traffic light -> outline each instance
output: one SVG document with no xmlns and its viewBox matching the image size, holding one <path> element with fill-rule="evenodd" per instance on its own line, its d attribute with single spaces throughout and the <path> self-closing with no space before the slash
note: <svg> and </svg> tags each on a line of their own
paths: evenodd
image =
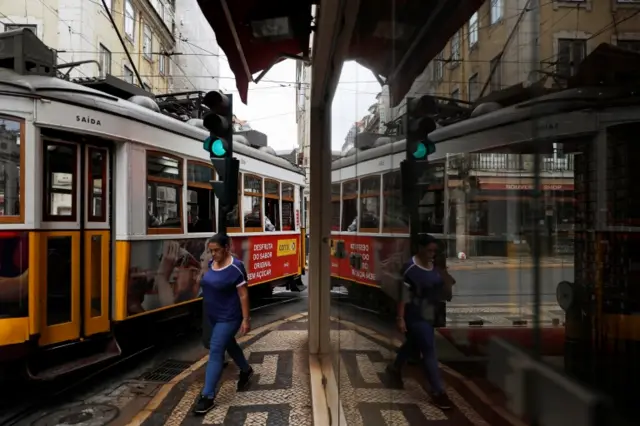
<svg viewBox="0 0 640 426">
<path fill-rule="evenodd" d="M 210 109 L 203 118 L 203 125 L 210 133 L 203 143 L 203 148 L 209 153 L 212 165 L 216 171 L 218 179 L 211 182 L 214 193 L 218 199 L 220 208 L 218 232 L 226 232 L 226 213 L 237 204 L 239 161 L 233 157 L 233 101 L 231 95 L 226 95 L 216 91 L 212 91 L 205 94 L 202 103 Z"/>
<path fill-rule="evenodd" d="M 437 109 L 432 97 L 426 96 L 421 98 L 407 98 L 406 141 L 406 152 L 408 161 L 418 162 L 427 161 L 429 155 L 435 153 L 435 144 L 429 140 L 428 135 L 436 129 L 435 121 L 428 115 Z"/>
</svg>

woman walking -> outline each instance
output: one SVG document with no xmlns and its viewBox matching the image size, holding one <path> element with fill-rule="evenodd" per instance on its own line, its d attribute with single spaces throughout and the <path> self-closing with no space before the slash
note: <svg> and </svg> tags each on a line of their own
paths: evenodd
<svg viewBox="0 0 640 426">
<path fill-rule="evenodd" d="M 431 386 L 431 398 L 434 404 L 444 410 L 451 408 L 451 402 L 445 392 L 439 370 L 435 344 L 435 331 L 434 324 L 436 313 L 436 308 L 439 302 L 450 298 L 452 282 L 444 279 L 434 262 L 438 247 L 436 239 L 429 235 L 424 234 L 419 236 L 418 245 L 418 251 L 404 267 L 402 273 L 404 282 L 403 299 L 398 303 L 397 314 L 397 324 L 401 333 L 405 334 L 407 338 L 397 354 L 395 361 L 387 367 L 387 373 L 396 380 L 401 381 L 401 369 L 412 354 L 412 348 L 417 348 L 422 355 L 422 362 L 427 380 Z"/>
<path fill-rule="evenodd" d="M 239 379 L 237 385 L 238 391 L 245 389 L 248 385 L 253 374 L 253 370 L 249 364 L 235 338 L 239 330 L 243 335 L 250 331 L 249 302 L 247 283 L 247 274 L 243 263 L 231 255 L 229 236 L 222 234 L 217 234 L 208 241 L 208 248 L 212 255 L 212 259 L 207 268 L 202 278 L 201 285 L 206 315 L 211 325 L 211 335 L 209 349 L 210 353 L 206 369 L 205 384 L 202 394 L 197 401 L 194 410 L 196 414 L 205 414 L 213 408 L 216 390 L 222 374 L 226 351 L 240 369 Z"/>
</svg>

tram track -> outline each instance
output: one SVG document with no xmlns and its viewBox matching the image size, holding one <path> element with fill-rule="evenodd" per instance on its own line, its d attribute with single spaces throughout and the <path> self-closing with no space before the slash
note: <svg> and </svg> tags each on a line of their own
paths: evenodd
<svg viewBox="0 0 640 426">
<path fill-rule="evenodd" d="M 177 347 L 186 341 L 194 340 L 200 337 L 200 330 L 189 330 L 184 333 L 178 333 L 170 344 L 163 342 L 145 345 L 124 356 L 111 361 L 107 361 L 105 365 L 91 369 L 91 367 L 50 382 L 33 382 L 23 381 L 14 384 L 21 390 L 11 392 L 13 396 L 6 404 L 5 396 L 0 395 L 4 402 L 4 407 L 0 406 L 0 410 L 3 410 L 13 401 L 17 403 L 13 409 L 5 415 L 0 411 L 0 426 L 26 426 L 32 424 L 38 420 L 38 414 L 63 405 L 84 389 L 100 383 L 100 381 L 107 379 L 108 375 L 118 369 L 118 371 L 133 369 L 138 365 L 144 362 L 145 355 L 150 358 L 161 349 L 169 349 L 173 347 Z M 293 303 L 304 298 L 299 292 L 281 292 L 263 300 L 250 310 L 259 314 L 268 309 Z M 19 404 L 21 399 L 35 400 L 35 403 Z"/>
</svg>

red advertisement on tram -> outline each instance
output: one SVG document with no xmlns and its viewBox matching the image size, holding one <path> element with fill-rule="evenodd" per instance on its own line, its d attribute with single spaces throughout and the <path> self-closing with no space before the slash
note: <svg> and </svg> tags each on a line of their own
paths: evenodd
<svg viewBox="0 0 640 426">
<path fill-rule="evenodd" d="M 398 272 L 409 257 L 410 242 L 408 238 L 399 237 L 395 238 L 351 235 L 333 235 L 331 242 L 331 276 L 369 286 L 379 286 L 380 276 L 386 272 Z"/>
</svg>

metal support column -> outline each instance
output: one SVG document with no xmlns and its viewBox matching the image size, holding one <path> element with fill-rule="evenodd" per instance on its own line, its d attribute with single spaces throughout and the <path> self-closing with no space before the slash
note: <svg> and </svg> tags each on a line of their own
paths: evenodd
<svg viewBox="0 0 640 426">
<path fill-rule="evenodd" d="M 310 156 L 313 160 L 310 165 L 311 184 L 310 191 L 311 199 L 309 207 L 310 233 L 309 309 L 309 349 L 311 354 L 320 355 L 329 354 L 330 349 L 330 216 L 322 212 L 323 206 L 330 205 L 331 175 L 331 134 L 330 107 L 311 108 L 310 143 Z"/>
</svg>

